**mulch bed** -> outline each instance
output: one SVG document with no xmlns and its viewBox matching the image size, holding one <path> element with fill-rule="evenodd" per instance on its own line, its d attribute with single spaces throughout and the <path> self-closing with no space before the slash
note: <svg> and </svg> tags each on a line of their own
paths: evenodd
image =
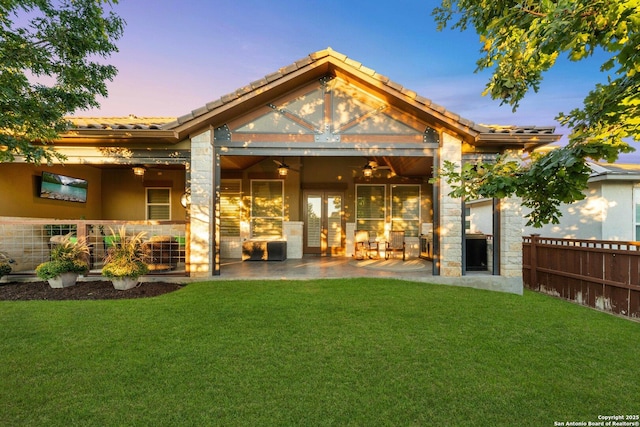
<svg viewBox="0 0 640 427">
<path fill-rule="evenodd" d="M 86 282 L 79 282 L 74 286 L 57 289 L 51 288 L 47 282 L 4 283 L 0 283 L 0 300 L 10 301 L 27 300 L 93 300 L 116 299 L 146 298 L 157 296 L 177 290 L 185 286 L 184 284 L 160 282 L 144 282 L 129 290 L 116 290 L 110 281 L 88 281 Z"/>
</svg>

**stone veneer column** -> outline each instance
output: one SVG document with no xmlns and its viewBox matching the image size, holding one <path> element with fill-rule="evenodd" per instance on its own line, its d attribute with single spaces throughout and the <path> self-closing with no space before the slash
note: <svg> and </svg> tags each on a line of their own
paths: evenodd
<svg viewBox="0 0 640 427">
<path fill-rule="evenodd" d="M 199 277 L 212 276 L 214 269 L 213 251 L 211 245 L 213 237 L 213 222 L 214 217 L 213 200 L 213 184 L 214 152 L 212 144 L 212 131 L 207 131 L 191 139 L 191 180 L 190 184 L 191 192 L 190 219 L 190 276 Z"/>
<path fill-rule="evenodd" d="M 518 278 L 522 279 L 522 238 L 524 230 L 523 226 L 524 222 L 521 201 L 522 200 L 517 197 L 500 200 L 500 224 L 501 230 L 500 255 L 500 275 L 505 277 Z"/>
<path fill-rule="evenodd" d="M 448 195 L 452 190 L 451 186 L 441 179 L 440 184 L 440 253 L 441 265 L 440 272 L 441 276 L 457 277 L 462 275 L 462 213 L 461 198 L 453 198 Z M 447 160 L 455 163 L 460 167 L 462 162 L 462 141 L 446 133 L 443 133 L 443 139 L 440 151 L 440 157 L 441 161 Z"/>
</svg>

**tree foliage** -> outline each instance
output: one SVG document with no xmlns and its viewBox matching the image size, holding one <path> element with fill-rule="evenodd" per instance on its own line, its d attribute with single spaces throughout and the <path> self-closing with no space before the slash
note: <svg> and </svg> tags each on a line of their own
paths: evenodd
<svg viewBox="0 0 640 427">
<path fill-rule="evenodd" d="M 76 111 L 98 106 L 97 97 L 107 95 L 106 82 L 113 79 L 117 72 L 116 67 L 99 62 L 118 50 L 114 43 L 122 35 L 124 21 L 106 8 L 117 0 L 0 0 L 0 162 L 14 161 L 16 156 L 23 156 L 26 161 L 36 163 L 64 158 L 53 150 L 50 144 L 68 125 L 64 117 Z"/>
<path fill-rule="evenodd" d="M 615 162 L 620 154 L 633 151 L 629 141 L 640 142 L 640 0 L 444 0 L 433 13 L 440 30 L 451 24 L 454 29 L 465 30 L 472 26 L 480 36 L 482 54 L 477 63 L 477 71 L 491 69 L 492 75 L 484 93 L 517 109 L 521 100 L 532 90 L 537 92 L 543 79 L 543 74 L 553 66 L 561 54 L 566 54 L 571 61 L 581 61 L 599 50 L 609 55 L 600 68 L 607 83 L 599 83 L 585 98 L 582 107 L 566 113 L 560 112 L 556 118 L 562 124 L 572 129 L 567 146 L 544 155 L 533 155 L 520 161 L 501 157 L 495 163 L 464 167 L 460 171 L 452 164 L 446 164 L 440 175 L 455 186 L 452 195 L 470 197 L 496 197 L 514 195 L 522 197 L 524 205 L 532 209 L 528 223 L 538 227 L 546 223 L 558 223 L 560 215 L 557 205 L 582 199 L 590 171 L 585 163 L 589 160 Z"/>
</svg>

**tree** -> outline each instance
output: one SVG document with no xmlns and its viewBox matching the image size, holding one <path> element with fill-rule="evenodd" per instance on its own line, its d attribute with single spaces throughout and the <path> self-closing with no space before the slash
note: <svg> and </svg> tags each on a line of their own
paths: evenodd
<svg viewBox="0 0 640 427">
<path fill-rule="evenodd" d="M 590 171 L 586 164 L 587 160 L 615 162 L 620 154 L 633 151 L 629 141 L 640 142 L 640 2 L 636 0 L 444 0 L 433 12 L 440 31 L 451 23 L 454 29 L 465 30 L 472 26 L 480 36 L 482 57 L 477 61 L 477 71 L 489 69 L 493 72 L 484 93 L 517 109 L 520 102 L 531 89 L 538 91 L 544 73 L 554 65 L 560 54 L 567 54 L 570 61 L 579 61 L 599 50 L 611 55 L 599 68 L 607 77 L 607 82 L 596 86 L 584 99 L 583 106 L 568 113 L 559 113 L 556 120 L 572 129 L 567 146 L 544 155 L 533 154 L 517 161 L 508 156 L 499 157 L 496 162 L 479 165 L 466 165 L 459 171 L 452 162 L 444 165 L 440 176 L 453 185 L 453 197 L 502 197 L 513 195 L 521 197 L 525 206 L 531 209 L 528 225 L 539 227 L 546 223 L 558 223 L 561 215 L 557 205 L 583 199 Z"/>
<path fill-rule="evenodd" d="M 26 161 L 39 164 L 44 160 L 49 163 L 56 159 L 63 160 L 64 156 L 54 151 L 51 144 L 68 126 L 65 116 L 80 110 L 98 106 L 97 96 L 107 96 L 106 81 L 112 80 L 117 72 L 115 67 L 98 62 L 118 50 L 114 43 L 122 34 L 125 22 L 111 11 L 105 11 L 106 6 L 116 4 L 118 0 L 1 0 L 0 5 L 0 162 L 14 161 L 16 156 L 23 156 Z"/>
</svg>

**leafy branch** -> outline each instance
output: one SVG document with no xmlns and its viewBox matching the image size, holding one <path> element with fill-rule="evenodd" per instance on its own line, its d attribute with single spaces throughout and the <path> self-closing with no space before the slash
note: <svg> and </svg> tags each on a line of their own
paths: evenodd
<svg viewBox="0 0 640 427">
<path fill-rule="evenodd" d="M 43 161 L 64 160 L 64 156 L 54 150 L 51 145 L 69 126 L 64 117 L 80 110 L 98 106 L 97 96 L 107 96 L 106 82 L 115 78 L 117 70 L 111 65 L 101 63 L 99 58 L 103 59 L 118 51 L 114 41 L 121 37 L 125 22 L 106 8 L 118 2 L 114 0 L 79 0 L 56 2 L 49 0 L 14 0 L 0 3 L 0 162 L 12 162 L 18 156 L 23 157 L 25 161 L 38 164 Z"/>
<path fill-rule="evenodd" d="M 454 187 L 452 195 L 468 197 L 499 197 L 510 194 L 522 197 L 524 205 L 532 209 L 528 223 L 538 227 L 548 222 L 557 223 L 560 215 L 558 205 L 582 199 L 590 173 L 588 161 L 615 162 L 620 154 L 633 151 L 630 141 L 640 142 L 640 9 L 635 1 L 605 0 L 516 0 L 496 2 L 492 0 L 443 0 L 433 13 L 439 29 L 445 29 L 451 22 L 453 28 L 463 30 L 473 26 L 480 37 L 481 55 L 477 62 L 477 71 L 492 69 L 492 75 L 483 93 L 512 106 L 514 112 L 530 90 L 538 91 L 545 72 L 552 68 L 560 54 L 566 53 L 571 61 L 579 61 L 591 55 L 598 49 L 612 54 L 601 66 L 600 71 L 607 74 L 607 82 L 596 86 L 585 98 L 582 107 L 556 117 L 560 123 L 572 129 L 567 146 L 544 154 L 534 154 L 515 165 L 499 159 L 496 163 L 465 167 L 458 171 L 451 165 L 445 165 L 439 175 Z"/>
</svg>

